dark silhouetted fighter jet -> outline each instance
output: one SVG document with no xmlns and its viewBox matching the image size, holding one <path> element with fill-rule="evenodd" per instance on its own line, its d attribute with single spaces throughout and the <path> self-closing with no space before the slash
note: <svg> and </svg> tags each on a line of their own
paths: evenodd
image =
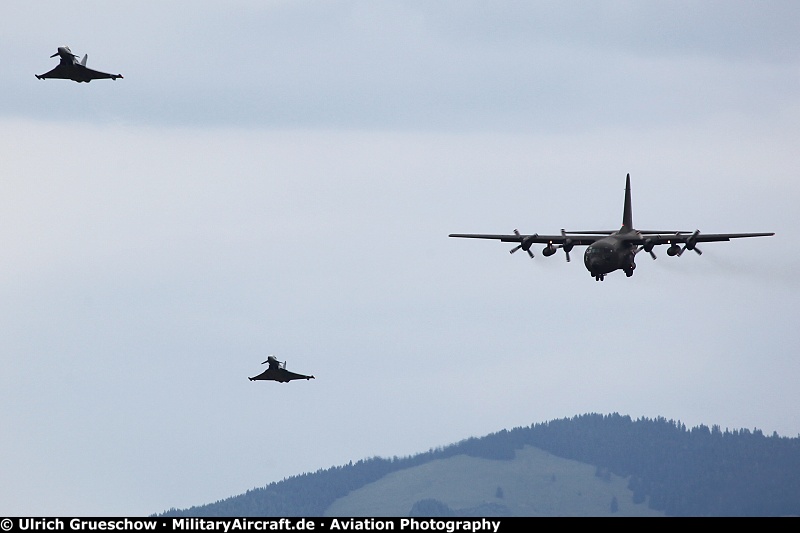
<svg viewBox="0 0 800 533">
<path fill-rule="evenodd" d="M 306 379 L 306 380 L 315 379 L 314 375 L 304 375 L 288 371 L 285 367 L 286 363 L 278 360 L 274 356 L 270 355 L 267 360 L 262 363 L 269 365 L 267 370 L 257 376 L 247 378 L 251 381 L 258 380 L 270 380 L 285 383 L 293 380 Z"/>
<path fill-rule="evenodd" d="M 67 79 L 79 82 L 89 82 L 94 79 L 112 79 L 123 78 L 122 74 L 111 74 L 98 71 L 86 67 L 88 55 L 84 55 L 83 59 L 79 63 L 76 55 L 72 53 L 68 46 L 58 47 L 57 52 L 50 57 L 60 56 L 60 60 L 58 65 L 48 72 L 40 75 L 35 75 L 39 79 Z"/>
</svg>

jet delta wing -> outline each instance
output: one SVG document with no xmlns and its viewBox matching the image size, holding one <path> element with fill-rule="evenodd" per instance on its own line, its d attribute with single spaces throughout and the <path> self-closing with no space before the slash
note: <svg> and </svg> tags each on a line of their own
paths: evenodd
<svg viewBox="0 0 800 533">
<path fill-rule="evenodd" d="M 289 371 L 285 367 L 286 363 L 278 361 L 274 356 L 270 355 L 262 364 L 268 364 L 268 369 L 256 376 L 247 378 L 251 381 L 259 380 L 274 381 L 285 383 L 294 380 L 304 379 L 306 380 L 315 379 L 314 375 L 305 375 Z"/>
</svg>

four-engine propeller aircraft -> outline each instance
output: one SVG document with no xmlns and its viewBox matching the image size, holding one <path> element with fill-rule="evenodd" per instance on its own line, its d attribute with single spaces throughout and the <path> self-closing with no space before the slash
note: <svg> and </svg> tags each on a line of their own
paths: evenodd
<svg viewBox="0 0 800 533">
<path fill-rule="evenodd" d="M 90 69 L 86 65 L 88 54 L 84 56 L 80 62 L 67 46 L 58 47 L 57 52 L 50 57 L 60 56 L 60 60 L 58 65 L 48 72 L 40 75 L 35 75 L 39 79 L 67 79 L 79 82 L 89 82 L 94 79 L 112 79 L 123 78 L 122 74 L 111 74 Z"/>
<path fill-rule="evenodd" d="M 701 242 L 727 241 L 736 238 L 771 236 L 775 233 L 745 233 L 701 234 L 698 229 L 693 232 L 683 231 L 636 230 L 632 224 L 630 177 L 628 173 L 626 181 L 622 226 L 619 230 L 583 231 L 566 232 L 563 228 L 560 235 L 521 234 L 515 229 L 512 235 L 488 234 L 450 234 L 449 237 L 465 238 L 494 239 L 503 242 L 515 242 L 519 244 L 509 251 L 513 254 L 520 249 L 526 251 L 531 258 L 535 257 L 530 249 L 533 244 L 545 244 L 542 254 L 548 256 L 555 254 L 558 248 L 563 249 L 568 263 L 570 259 L 569 252 L 576 246 L 587 246 L 584 255 L 584 264 L 596 281 L 603 281 L 606 274 L 621 269 L 630 277 L 636 268 L 635 255 L 643 249 L 656 259 L 653 249 L 656 245 L 668 244 L 667 256 L 681 256 L 685 250 L 692 250 L 698 254 L 703 253 L 695 246 Z"/>
<path fill-rule="evenodd" d="M 249 381 L 260 380 L 270 380 L 285 383 L 293 380 L 304 379 L 308 380 L 316 378 L 312 375 L 303 375 L 286 370 L 285 366 L 286 362 L 281 362 L 273 356 L 269 355 L 267 360 L 261 364 L 269 364 L 268 369 L 262 373 L 254 377 L 249 377 Z"/>
</svg>

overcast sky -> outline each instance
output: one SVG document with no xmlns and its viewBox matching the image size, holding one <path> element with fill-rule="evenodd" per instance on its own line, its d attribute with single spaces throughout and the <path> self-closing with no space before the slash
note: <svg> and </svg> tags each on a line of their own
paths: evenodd
<svg viewBox="0 0 800 533">
<path fill-rule="evenodd" d="M 798 323 L 800 236 L 800 2 L 788 1 L 495 1 L 203 1 L 69 2 L 9 0 L 0 19 L 0 44 L 6 53 L 0 104 L 0 350 L 4 367 L 0 375 L 0 515 L 39 516 L 142 515 L 209 503 L 291 476 L 373 457 L 407 456 L 497 431 L 592 412 L 621 414 L 800 437 L 800 329 Z M 448 233 L 546 233 L 619 227 L 627 172 L 631 174 L 634 224 L 637 228 L 713 232 L 775 231 L 774 237 L 704 244 L 703 255 L 640 257 L 632 279 L 617 271 L 598 284 L 584 268 L 580 248 L 566 258 L 508 254 L 508 243 L 449 239 Z M 125 77 L 84 83 L 35 79 L 57 63 L 50 55 L 66 44 L 93 68 Z M 316 380 L 287 383 L 250 382 L 269 353 Z"/>
</svg>

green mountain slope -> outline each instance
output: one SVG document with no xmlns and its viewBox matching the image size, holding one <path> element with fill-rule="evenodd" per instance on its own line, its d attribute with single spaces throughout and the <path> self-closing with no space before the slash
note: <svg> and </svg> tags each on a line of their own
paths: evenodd
<svg viewBox="0 0 800 533">
<path fill-rule="evenodd" d="M 646 503 L 632 504 L 632 493 L 627 487 L 627 480 L 611 474 L 597 475 L 596 467 L 575 461 L 563 459 L 535 447 L 526 446 L 517 452 L 514 460 L 492 460 L 463 455 L 431 461 L 425 464 L 391 473 L 335 501 L 325 512 L 325 516 L 352 517 L 387 517 L 408 516 L 415 503 L 426 500 L 437 500 L 459 516 L 481 515 L 510 516 L 664 516 L 664 514 L 648 508 Z"/>
<path fill-rule="evenodd" d="M 194 516 L 199 517 L 248 516 L 316 517 L 327 516 L 594 516 L 614 515 L 723 516 L 799 516 L 800 508 L 800 437 L 765 436 L 759 429 L 725 429 L 701 425 L 690 428 L 675 420 L 641 418 L 636 420 L 616 413 L 605 415 L 592 413 L 506 430 L 435 449 L 410 457 L 386 459 L 376 457 L 288 478 L 223 500 L 186 509 L 171 509 L 157 516 Z"/>
</svg>

